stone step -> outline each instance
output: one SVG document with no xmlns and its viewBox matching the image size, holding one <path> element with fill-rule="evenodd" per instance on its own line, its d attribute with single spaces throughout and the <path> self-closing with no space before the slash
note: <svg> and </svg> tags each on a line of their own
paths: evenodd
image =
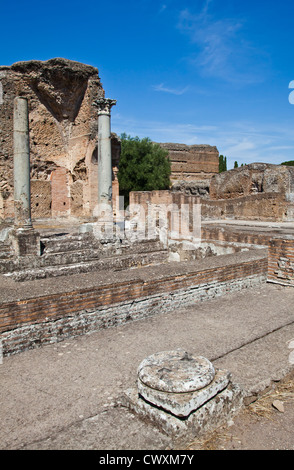
<svg viewBox="0 0 294 470">
<path fill-rule="evenodd" d="M 116 270 L 114 271 L 130 268 L 159 264 L 167 262 L 167 254 L 164 250 L 151 253 L 142 253 L 135 256 L 116 256 L 107 258 L 103 258 L 86 261 L 76 262 L 74 263 L 49 265 L 41 267 L 28 267 L 24 269 L 20 269 L 16 266 L 12 269 L 3 273 L 5 277 L 9 277 L 19 282 L 50 277 L 54 277 L 88 272 L 107 269 Z"/>
<path fill-rule="evenodd" d="M 47 237 L 41 237 L 42 254 L 48 254 L 65 253 L 89 249 L 96 250 L 100 250 L 104 253 L 109 253 L 113 252 L 115 254 L 118 250 L 122 253 L 126 251 L 130 253 L 133 252 L 148 252 L 162 250 L 162 244 L 158 239 L 144 240 L 137 242 L 131 242 L 127 240 L 123 240 L 120 244 L 119 242 L 114 243 L 103 243 L 97 239 L 87 234 L 83 234 L 79 235 L 70 235 Z"/>
<path fill-rule="evenodd" d="M 39 258 L 39 263 L 40 267 L 55 266 L 88 262 L 96 260 L 98 261 L 108 260 L 108 262 L 114 261 L 121 258 L 133 258 L 145 256 L 147 258 L 148 256 L 163 257 L 167 256 L 167 250 L 159 249 L 155 249 L 148 251 L 139 251 L 126 249 L 125 248 L 107 251 L 88 248 L 75 251 L 61 252 L 57 253 L 47 254 Z"/>
<path fill-rule="evenodd" d="M 7 259 L 11 259 L 13 256 L 12 250 L 0 250 L 0 259 L 3 260 Z"/>
<path fill-rule="evenodd" d="M 19 271 L 26 271 L 32 269 L 43 269 L 51 266 L 54 270 L 59 266 L 87 263 L 94 261 L 106 262 L 110 268 L 118 263 L 121 257 L 130 259 L 130 264 L 135 263 L 136 257 L 145 257 L 144 264 L 149 257 L 164 260 L 167 256 L 167 250 L 163 248 L 158 240 L 153 240 L 130 244 L 123 243 L 118 245 L 113 243 L 105 244 L 100 243 L 98 249 L 95 245 L 91 248 L 91 243 L 87 244 L 87 237 L 80 239 L 77 237 L 70 239 L 71 246 L 68 247 L 66 239 L 57 251 L 53 251 L 54 241 L 50 240 L 51 248 L 48 253 L 46 249 L 41 256 L 15 257 L 11 251 L 8 257 L 8 252 L 4 252 L 2 259 L 1 255 L 0 274 L 7 274 Z M 79 241 L 79 245 L 75 244 Z"/>
<path fill-rule="evenodd" d="M 41 237 L 41 247 L 42 253 L 55 253 L 73 251 L 79 250 L 83 248 L 90 247 L 97 248 L 99 243 L 95 243 L 93 239 L 85 234 L 81 235 L 67 235 L 47 237 Z"/>
<path fill-rule="evenodd" d="M 0 259 L 10 259 L 13 255 L 13 250 L 11 245 L 6 243 L 1 243 L 0 246 Z"/>
</svg>

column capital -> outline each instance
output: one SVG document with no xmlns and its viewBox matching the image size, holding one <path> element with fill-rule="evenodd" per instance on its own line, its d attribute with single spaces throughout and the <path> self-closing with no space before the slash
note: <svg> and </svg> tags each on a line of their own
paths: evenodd
<svg viewBox="0 0 294 470">
<path fill-rule="evenodd" d="M 112 106 L 116 105 L 117 101 L 112 99 L 106 98 L 98 98 L 100 99 L 96 99 L 93 104 L 98 108 L 98 114 L 101 115 L 110 115 L 111 109 Z"/>
</svg>

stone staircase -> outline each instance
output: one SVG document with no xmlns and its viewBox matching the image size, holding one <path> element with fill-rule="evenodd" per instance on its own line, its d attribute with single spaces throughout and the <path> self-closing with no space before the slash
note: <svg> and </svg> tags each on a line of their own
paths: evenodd
<svg viewBox="0 0 294 470">
<path fill-rule="evenodd" d="M 119 270 L 163 263 L 167 262 L 168 252 L 158 240 L 145 240 L 138 242 L 130 242 L 125 240 L 110 241 L 106 242 L 100 241 L 88 233 L 78 234 L 68 234 L 64 233 L 49 235 L 41 237 L 41 256 L 15 257 L 11 246 L 8 241 L 0 244 L 0 274 L 18 281 L 23 281 L 103 270 Z"/>
</svg>

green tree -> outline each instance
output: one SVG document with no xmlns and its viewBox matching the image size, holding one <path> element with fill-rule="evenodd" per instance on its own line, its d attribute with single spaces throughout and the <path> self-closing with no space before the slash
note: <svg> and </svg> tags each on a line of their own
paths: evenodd
<svg viewBox="0 0 294 470">
<path fill-rule="evenodd" d="M 129 191 L 141 191 L 162 190 L 170 188 L 171 165 L 168 156 L 168 152 L 160 147 L 159 144 L 154 143 L 148 138 L 131 137 L 125 133 L 121 135 L 121 153 L 119 165 L 118 177 L 120 193 L 128 203 Z"/>
<path fill-rule="evenodd" d="M 227 157 L 225 157 L 222 155 L 220 155 L 219 158 L 219 173 L 226 171 L 227 171 Z"/>
<path fill-rule="evenodd" d="M 236 160 L 234 163 L 234 168 L 238 168 L 238 163 Z"/>
<path fill-rule="evenodd" d="M 294 161 L 288 161 L 281 163 L 281 165 L 290 166 L 294 166 Z"/>
</svg>

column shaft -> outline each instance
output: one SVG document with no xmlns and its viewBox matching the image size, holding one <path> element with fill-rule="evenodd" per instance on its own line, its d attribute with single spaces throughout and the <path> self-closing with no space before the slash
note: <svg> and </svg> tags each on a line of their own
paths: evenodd
<svg viewBox="0 0 294 470">
<path fill-rule="evenodd" d="M 116 104 L 116 100 L 101 98 L 95 101 L 95 104 L 98 108 L 98 204 L 112 207 L 112 165 L 111 142 L 111 122 L 110 118 L 111 112 L 111 107 Z"/>
<path fill-rule="evenodd" d="M 110 115 L 105 114 L 100 114 L 98 120 L 98 204 L 112 204 L 112 167 L 111 144 Z"/>
<path fill-rule="evenodd" d="M 28 103 L 26 98 L 20 97 L 16 97 L 14 103 L 14 200 L 15 226 L 19 228 L 32 228 L 31 215 L 30 180 L 30 158 L 29 135 Z"/>
</svg>

